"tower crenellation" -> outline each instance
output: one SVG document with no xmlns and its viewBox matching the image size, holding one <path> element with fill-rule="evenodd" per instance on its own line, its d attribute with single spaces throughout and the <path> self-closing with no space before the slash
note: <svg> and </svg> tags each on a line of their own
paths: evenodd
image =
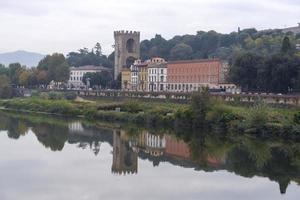
<svg viewBox="0 0 300 200">
<path fill-rule="evenodd" d="M 139 36 L 140 34 L 140 32 L 136 31 L 126 31 L 123 30 L 119 31 L 114 31 L 114 36 L 127 35 L 134 35 Z"/>
</svg>

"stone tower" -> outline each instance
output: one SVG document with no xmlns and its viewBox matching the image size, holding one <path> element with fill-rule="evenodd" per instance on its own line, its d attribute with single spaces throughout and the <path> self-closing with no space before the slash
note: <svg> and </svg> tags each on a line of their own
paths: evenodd
<svg viewBox="0 0 300 200">
<path fill-rule="evenodd" d="M 128 68 L 132 65 L 134 61 L 140 57 L 140 32 L 132 31 L 115 31 L 114 33 L 115 45 L 115 59 L 114 74 L 114 78 L 117 79 L 117 77 L 121 71 L 123 67 L 127 67 Z"/>
<path fill-rule="evenodd" d="M 122 131 L 118 130 L 114 130 L 113 137 L 113 156 L 112 173 L 117 174 L 124 174 L 122 175 L 131 174 L 135 174 L 137 173 L 138 163 L 138 156 L 137 152 L 133 151 L 129 144 L 126 133 Z"/>
</svg>

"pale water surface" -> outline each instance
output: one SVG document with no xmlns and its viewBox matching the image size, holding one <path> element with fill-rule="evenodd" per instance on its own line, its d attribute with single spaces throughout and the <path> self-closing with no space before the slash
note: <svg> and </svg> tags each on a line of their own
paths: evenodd
<svg viewBox="0 0 300 200">
<path fill-rule="evenodd" d="M 270 145 L 271 152 L 264 146 L 255 146 L 257 141 L 236 141 L 241 143 L 222 145 L 219 140 L 212 138 L 206 139 L 204 143 L 193 145 L 193 141 L 184 141 L 171 134 L 156 133 L 156 131 L 112 128 L 104 128 L 108 125 L 96 125 L 76 120 L 56 119 L 37 116 L 29 117 L 0 114 L 0 200 L 62 200 L 76 199 L 89 200 L 112 199 L 144 200 L 165 199 L 191 199 L 222 200 L 261 199 L 265 200 L 288 199 L 295 200 L 300 198 L 300 183 L 299 164 L 299 153 L 297 158 L 293 158 L 283 149 L 278 150 L 275 148 L 292 148 L 288 145 Z M 255 152 L 259 147 L 263 153 L 251 153 L 248 147 L 252 145 Z M 299 149 L 296 143 L 293 148 Z M 279 158 L 274 158 L 277 154 Z"/>
</svg>

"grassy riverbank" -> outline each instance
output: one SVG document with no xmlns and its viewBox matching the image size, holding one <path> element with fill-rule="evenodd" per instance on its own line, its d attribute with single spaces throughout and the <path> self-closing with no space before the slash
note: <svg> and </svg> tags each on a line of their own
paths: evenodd
<svg viewBox="0 0 300 200">
<path fill-rule="evenodd" d="M 201 94 L 196 94 L 190 104 L 186 104 L 165 102 L 145 102 L 140 100 L 120 101 L 74 99 L 73 100 L 61 99 L 51 99 L 43 98 L 39 96 L 27 98 L 18 98 L 7 100 L 0 100 L 0 106 L 5 109 L 9 109 L 26 112 L 37 112 L 70 116 L 80 116 L 89 119 L 98 120 L 102 120 L 110 122 L 120 122 L 133 123 L 149 127 L 165 127 L 173 129 L 176 131 L 199 132 L 212 132 L 216 134 L 249 134 L 261 137 L 278 137 L 288 139 L 300 139 L 300 109 L 295 107 L 291 108 L 280 108 L 272 107 L 258 103 L 251 106 L 242 106 L 230 105 L 218 100 L 210 98 L 206 93 Z"/>
</svg>

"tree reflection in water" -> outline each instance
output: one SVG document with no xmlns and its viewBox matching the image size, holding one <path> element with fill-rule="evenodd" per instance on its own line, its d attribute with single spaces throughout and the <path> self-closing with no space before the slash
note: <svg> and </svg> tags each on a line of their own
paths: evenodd
<svg viewBox="0 0 300 200">
<path fill-rule="evenodd" d="M 208 133 L 204 131 L 196 132 L 182 132 L 163 134 L 163 132 L 134 128 L 122 129 L 106 128 L 85 122 L 54 118 L 48 118 L 36 116 L 27 116 L 8 114 L 0 114 L 0 129 L 7 131 L 8 138 L 17 139 L 25 135 L 31 130 L 36 136 L 39 142 L 52 151 L 62 151 L 66 143 L 73 144 L 80 148 L 85 149 L 89 148 L 96 156 L 101 153 L 100 148 L 102 143 L 109 143 L 113 148 L 112 172 L 119 174 L 133 174 L 138 172 L 138 158 L 151 161 L 154 166 L 159 166 L 160 162 L 166 162 L 183 167 L 207 172 L 221 170 L 226 170 L 241 176 L 251 178 L 255 176 L 267 177 L 272 181 L 276 181 L 279 185 L 280 193 L 286 193 L 287 188 L 292 180 L 300 185 L 300 144 L 289 141 L 269 140 L 265 140 L 254 138 L 250 136 L 215 134 Z"/>
</svg>

